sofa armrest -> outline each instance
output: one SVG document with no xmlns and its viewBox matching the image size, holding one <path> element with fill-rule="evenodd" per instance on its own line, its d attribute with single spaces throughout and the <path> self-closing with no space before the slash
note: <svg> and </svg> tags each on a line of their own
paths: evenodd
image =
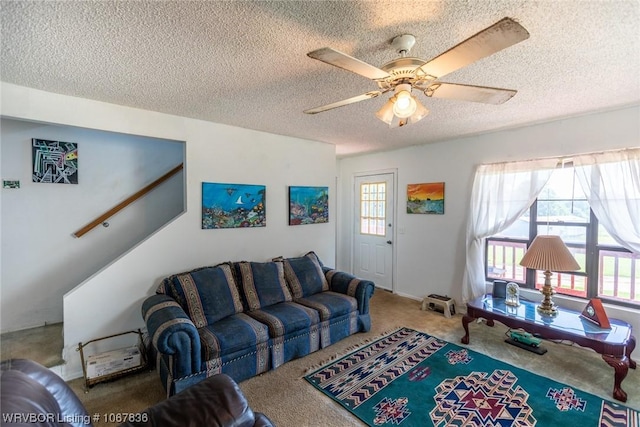
<svg viewBox="0 0 640 427">
<path fill-rule="evenodd" d="M 153 346 L 157 352 L 171 356 L 174 363 L 172 375 L 177 378 L 193 374 L 201 370 L 201 349 L 200 338 L 196 327 L 180 305 L 173 299 L 166 295 L 157 294 L 147 298 L 142 305 L 142 314 Z"/>
<path fill-rule="evenodd" d="M 369 301 L 374 292 L 375 286 L 373 282 L 368 280 L 362 280 L 348 273 L 335 270 L 323 267 L 323 270 L 327 279 L 329 286 L 332 291 L 342 293 L 356 298 L 358 306 L 358 310 L 361 315 L 369 314 Z"/>
<path fill-rule="evenodd" d="M 53 425 L 55 420 L 76 420 L 78 425 L 85 427 L 92 427 L 91 418 L 82 403 L 66 382 L 51 370 L 34 361 L 25 359 L 9 359 L 0 363 L 0 411 L 2 415 L 1 426 L 18 425 L 22 426 Z M 19 415 L 33 419 L 18 418 Z M 55 425 L 63 425 L 56 422 Z M 64 426 L 72 426 L 65 423 Z"/>
</svg>

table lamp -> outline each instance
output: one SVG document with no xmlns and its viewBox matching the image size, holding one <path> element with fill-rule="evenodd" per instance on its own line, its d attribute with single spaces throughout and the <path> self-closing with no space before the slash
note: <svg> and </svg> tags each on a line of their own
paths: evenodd
<svg viewBox="0 0 640 427">
<path fill-rule="evenodd" d="M 553 316 L 557 314 L 557 308 L 551 299 L 554 292 L 551 285 L 551 271 L 575 271 L 581 268 L 559 236 L 551 235 L 539 235 L 535 238 L 520 262 L 520 265 L 531 269 L 544 271 L 545 282 L 541 292 L 544 296 L 543 300 L 537 308 L 538 312 L 544 315 Z"/>
</svg>

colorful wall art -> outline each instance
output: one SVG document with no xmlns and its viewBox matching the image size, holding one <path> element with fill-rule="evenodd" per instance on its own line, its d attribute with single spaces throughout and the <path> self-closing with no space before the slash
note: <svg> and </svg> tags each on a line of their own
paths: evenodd
<svg viewBox="0 0 640 427">
<path fill-rule="evenodd" d="M 219 183 L 210 183 L 202 182 L 202 229 L 236 228 L 251 227 L 266 227 L 265 197 L 266 189 L 264 185 L 229 184 Z"/>
<path fill-rule="evenodd" d="M 327 223 L 329 220 L 328 197 L 328 187 L 317 187 L 289 186 L 289 225 L 296 225 L 320 223 Z"/>
<path fill-rule="evenodd" d="M 407 214 L 444 214 L 444 182 L 438 182 L 434 183 L 407 184 Z"/>
<path fill-rule="evenodd" d="M 33 170 L 32 177 L 33 182 L 46 183 L 53 183 L 74 184 L 78 184 L 78 149 L 76 143 L 38 139 L 32 138 L 32 156 Z"/>
</svg>

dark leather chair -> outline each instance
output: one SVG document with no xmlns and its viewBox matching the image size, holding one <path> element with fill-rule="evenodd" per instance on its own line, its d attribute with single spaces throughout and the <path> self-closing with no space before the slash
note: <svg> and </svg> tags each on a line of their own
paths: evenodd
<svg viewBox="0 0 640 427">
<path fill-rule="evenodd" d="M 50 370 L 33 361 L 24 359 L 12 359 L 0 363 L 0 406 L 2 414 L 2 425 L 21 426 L 92 426 L 91 417 L 78 398 L 64 381 Z M 138 426 L 223 427 L 269 427 L 274 425 L 266 415 L 252 411 L 237 384 L 234 380 L 224 374 L 220 374 L 200 382 L 136 415 L 133 420 L 122 425 L 122 427 Z"/>
</svg>

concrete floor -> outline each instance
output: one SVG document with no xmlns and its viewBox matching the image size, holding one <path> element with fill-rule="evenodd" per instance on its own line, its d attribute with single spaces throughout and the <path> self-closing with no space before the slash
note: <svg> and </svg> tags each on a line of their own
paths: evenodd
<svg viewBox="0 0 640 427">
<path fill-rule="evenodd" d="M 11 332 L 0 335 L 0 360 L 4 360 L 12 358 L 24 358 L 33 360 L 47 367 L 53 367 L 64 363 L 62 359 L 63 339 L 63 323 L 57 323 L 15 332 Z"/>
</svg>

